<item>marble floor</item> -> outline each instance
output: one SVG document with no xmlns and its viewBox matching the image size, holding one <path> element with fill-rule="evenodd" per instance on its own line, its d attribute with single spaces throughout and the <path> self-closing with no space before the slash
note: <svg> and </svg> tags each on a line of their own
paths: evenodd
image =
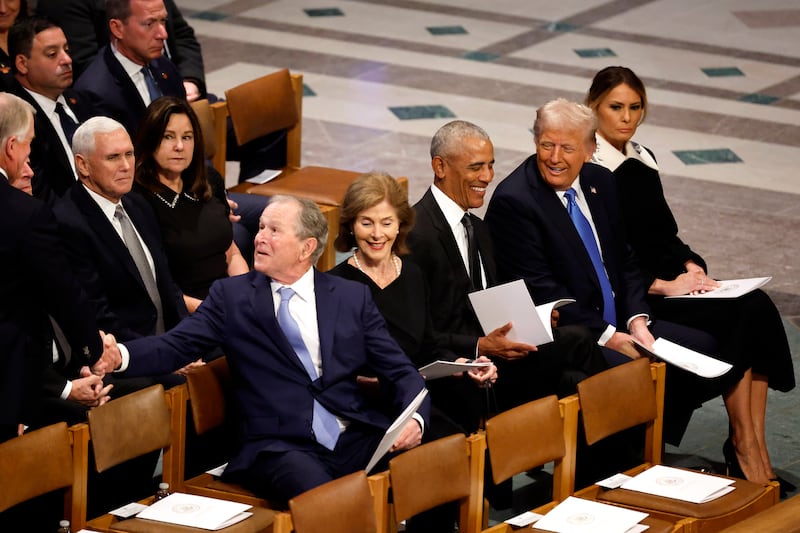
<svg viewBox="0 0 800 533">
<path fill-rule="evenodd" d="M 800 369 L 800 180 L 793 172 L 800 155 L 800 11 L 797 0 L 716 0 L 564 0 L 560 2 L 442 0 L 176 0 L 202 42 L 209 88 L 221 96 L 227 88 L 282 67 L 304 74 L 303 164 L 320 164 L 359 171 L 378 170 L 409 177 L 411 202 L 416 201 L 431 183 L 428 149 L 430 138 L 439 126 L 455 117 L 475 122 L 488 130 L 496 147 L 495 185 L 532 151 L 531 127 L 535 108 L 558 95 L 581 101 L 594 73 L 605 65 L 631 66 L 647 83 L 650 112 L 636 139 L 654 150 L 661 166 L 666 194 L 680 225 L 682 238 L 707 259 L 714 277 L 729 278 L 773 275 L 766 289 L 780 307 Z M 773 462 L 785 477 L 800 482 L 800 391 L 770 395 L 768 430 Z M 727 422 L 721 400 L 707 403 L 694 417 L 689 436 L 678 448 L 667 448 L 673 461 L 720 463 Z"/>
</svg>

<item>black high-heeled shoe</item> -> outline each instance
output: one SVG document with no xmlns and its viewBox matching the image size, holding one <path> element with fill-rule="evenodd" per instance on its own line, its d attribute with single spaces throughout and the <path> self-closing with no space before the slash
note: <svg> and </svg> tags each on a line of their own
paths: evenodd
<svg viewBox="0 0 800 533">
<path fill-rule="evenodd" d="M 738 458 L 737 458 L 734 446 L 730 437 L 728 437 L 723 444 L 723 455 L 725 460 L 726 470 L 726 475 L 732 477 L 743 479 L 747 479 L 746 478 L 739 464 Z"/>
</svg>

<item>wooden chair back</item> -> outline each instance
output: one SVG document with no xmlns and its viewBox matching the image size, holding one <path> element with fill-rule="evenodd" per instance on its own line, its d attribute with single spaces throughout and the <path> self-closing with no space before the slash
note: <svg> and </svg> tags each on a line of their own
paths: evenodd
<svg viewBox="0 0 800 533">
<path fill-rule="evenodd" d="M 88 438 L 88 428 L 84 423 L 69 428 L 62 422 L 35 430 L 0 444 L 0 486 L 5 488 L 0 493 L 0 512 L 31 499 L 59 489 L 66 489 L 64 515 L 77 530 L 85 525 L 86 513 L 86 485 L 81 474 L 87 466 L 87 460 L 83 450 L 83 444 Z"/>
<path fill-rule="evenodd" d="M 378 533 L 378 523 L 375 515 L 374 500 L 365 471 L 359 471 L 332 481 L 293 498 L 289 502 L 295 533 Z"/>
<path fill-rule="evenodd" d="M 389 474 L 393 505 L 393 526 L 406 519 L 445 503 L 457 501 L 459 505 L 459 531 L 470 533 L 480 531 L 485 453 L 485 438 L 481 433 L 468 437 L 458 434 L 433 441 L 404 452 L 389 461 Z"/>
<path fill-rule="evenodd" d="M 574 490 L 575 456 L 577 445 L 577 426 L 578 400 L 576 396 L 571 396 L 560 401 L 556 396 L 549 396 L 525 404 L 497 415 L 488 420 L 486 424 L 486 438 L 489 458 L 494 483 L 499 483 L 516 475 L 550 462 L 554 462 L 553 479 L 553 500 L 558 502 L 570 495 Z"/>
</svg>

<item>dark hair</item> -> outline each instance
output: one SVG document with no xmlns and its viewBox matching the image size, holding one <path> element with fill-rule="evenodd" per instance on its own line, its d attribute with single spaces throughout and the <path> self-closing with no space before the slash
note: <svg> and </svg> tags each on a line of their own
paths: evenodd
<svg viewBox="0 0 800 533">
<path fill-rule="evenodd" d="M 407 192 L 400 185 L 397 180 L 387 173 L 374 171 L 359 176 L 348 188 L 341 206 L 341 211 L 339 233 L 334 243 L 337 250 L 341 252 L 347 252 L 354 248 L 357 244 L 352 233 L 353 224 L 360 213 L 386 200 L 397 212 L 399 224 L 399 232 L 393 244 L 393 251 L 400 255 L 409 253 L 406 243 L 408 234 L 414 225 L 415 217 L 415 212 L 408 202 Z"/>
<path fill-rule="evenodd" d="M 118 19 L 125 23 L 131 14 L 131 9 L 130 0 L 105 0 L 105 4 L 106 20 L 107 22 L 113 19 Z"/>
<path fill-rule="evenodd" d="M 647 113 L 647 100 L 645 87 L 642 81 L 631 69 L 621 66 L 609 66 L 599 71 L 594 77 L 585 100 L 586 105 L 596 111 L 597 107 L 602 99 L 612 90 L 618 86 L 623 84 L 627 85 L 638 94 L 642 102 L 642 115 L 640 121 L 642 124 Z"/>
<path fill-rule="evenodd" d="M 8 53 L 12 65 L 15 65 L 16 57 L 21 54 L 28 58 L 30 58 L 34 38 L 43 31 L 54 27 L 59 28 L 59 26 L 49 19 L 41 17 L 19 17 L 10 29 L 8 35 Z"/>
<path fill-rule="evenodd" d="M 135 181 L 152 192 L 162 191 L 165 187 L 158 179 L 159 166 L 155 159 L 155 154 L 163 140 L 163 136 L 172 115 L 186 115 L 189 119 L 194 133 L 194 146 L 191 163 L 183 172 L 184 189 L 189 189 L 199 200 L 208 201 L 211 197 L 211 188 L 208 182 L 202 133 L 197 117 L 191 106 L 184 99 L 168 96 L 157 98 L 148 106 L 144 118 L 137 131 L 135 147 L 136 160 L 135 169 Z"/>
</svg>

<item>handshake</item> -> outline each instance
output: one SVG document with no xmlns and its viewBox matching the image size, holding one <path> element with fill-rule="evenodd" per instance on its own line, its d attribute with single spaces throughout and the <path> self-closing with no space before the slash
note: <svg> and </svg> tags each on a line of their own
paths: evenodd
<svg viewBox="0 0 800 533">
<path fill-rule="evenodd" d="M 112 372 L 121 366 L 122 362 L 122 358 L 120 350 L 115 337 L 111 334 L 107 334 L 103 331 L 99 331 L 100 336 L 103 344 L 103 352 L 100 358 L 91 367 L 91 373 L 101 377 L 108 373 Z"/>
</svg>

